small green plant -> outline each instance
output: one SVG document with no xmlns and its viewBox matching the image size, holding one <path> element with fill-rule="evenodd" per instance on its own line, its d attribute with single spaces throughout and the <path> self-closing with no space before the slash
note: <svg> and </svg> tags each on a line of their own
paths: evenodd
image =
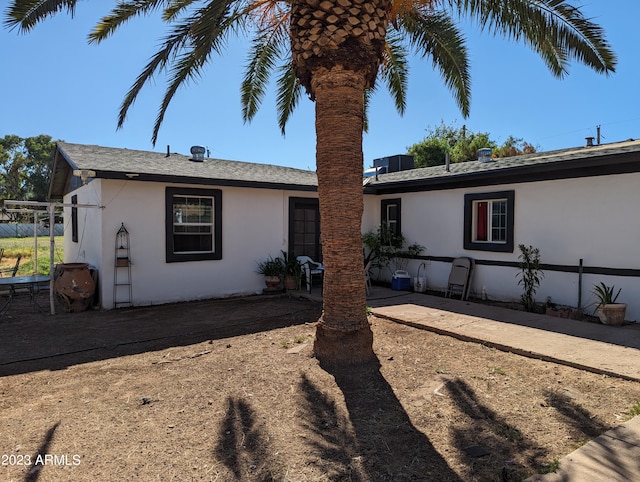
<svg viewBox="0 0 640 482">
<path fill-rule="evenodd" d="M 495 374 L 506 375 L 506 372 L 501 368 L 497 366 L 491 366 L 493 367 L 489 367 L 489 374 Z"/>
<path fill-rule="evenodd" d="M 507 439 L 511 441 L 518 441 L 523 439 L 522 432 L 517 428 L 506 423 L 499 425 L 496 430 L 498 434 Z"/>
<path fill-rule="evenodd" d="M 373 267 L 378 269 L 378 276 L 383 269 L 389 269 L 392 274 L 397 270 L 405 270 L 410 260 L 421 254 L 426 248 L 416 243 L 410 245 L 403 249 L 406 241 L 402 233 L 393 233 L 389 226 L 385 224 L 381 224 L 376 231 L 370 230 L 362 236 L 365 257 L 364 264 L 371 262 Z"/>
<path fill-rule="evenodd" d="M 282 258 L 272 258 L 270 255 L 267 260 L 258 262 L 257 273 L 269 277 L 281 277 L 284 273 L 284 264 Z"/>
<path fill-rule="evenodd" d="M 601 284 L 594 285 L 594 289 L 593 293 L 598 300 L 597 309 L 607 304 L 612 304 L 616 303 L 616 301 L 621 291 L 621 287 L 614 296 L 615 286 L 608 286 L 603 282 L 599 283 Z"/>
<path fill-rule="evenodd" d="M 301 279 L 302 273 L 302 267 L 293 252 L 288 253 L 283 250 L 282 249 L 280 259 L 282 262 L 283 268 L 283 272 L 284 276 L 289 276 L 293 277 L 297 280 Z"/>
<path fill-rule="evenodd" d="M 631 407 L 625 414 L 625 421 L 629 420 L 635 417 L 636 416 L 640 415 L 640 400 L 633 405 Z"/>
<path fill-rule="evenodd" d="M 539 249 L 531 246 L 526 246 L 520 243 L 519 248 L 521 252 L 519 256 L 519 266 L 521 271 L 517 275 L 518 279 L 518 285 L 523 286 L 523 293 L 521 297 L 521 301 L 526 311 L 531 312 L 535 311 L 535 296 L 537 289 L 540 285 L 540 281 L 545 276 L 540 267 L 540 254 Z"/>
<path fill-rule="evenodd" d="M 542 464 L 541 469 L 539 472 L 541 474 L 547 474 L 557 472 L 557 471 L 560 467 L 560 461 L 556 458 L 554 458 L 551 462 L 545 463 Z"/>
</svg>

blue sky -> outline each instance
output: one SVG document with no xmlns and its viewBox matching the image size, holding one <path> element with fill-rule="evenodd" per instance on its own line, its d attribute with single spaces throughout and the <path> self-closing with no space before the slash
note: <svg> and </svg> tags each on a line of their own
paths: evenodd
<svg viewBox="0 0 640 482">
<path fill-rule="evenodd" d="M 73 19 L 63 14 L 46 21 L 26 35 L 0 28 L 0 59 L 3 66 L 0 81 L 3 108 L 0 117 L 0 137 L 11 133 L 24 137 L 45 134 L 68 142 L 164 152 L 169 144 L 172 152 L 187 154 L 194 144 L 208 146 L 212 157 L 315 169 L 314 104 L 304 97 L 290 121 L 285 138 L 280 133 L 276 119 L 274 90 L 270 91 L 252 124 L 242 122 L 239 89 L 247 52 L 244 39 L 229 44 L 225 58 L 215 58 L 200 80 L 179 91 L 169 108 L 155 148 L 150 141 L 152 129 L 166 83 L 162 76 L 142 91 L 121 131 L 116 129 L 118 109 L 128 89 L 157 46 L 163 33 L 159 20 L 141 18 L 131 22 L 100 45 L 87 45 L 87 33 L 113 2 L 80 2 Z M 523 138 L 544 151 L 582 145 L 586 136 L 595 136 L 597 124 L 601 126 L 602 142 L 613 142 L 640 137 L 640 31 L 637 27 L 640 5 L 637 0 L 592 1 L 583 5 L 583 13 L 604 27 L 619 60 L 616 73 L 606 78 L 574 63 L 564 80 L 553 78 L 540 59 L 525 46 L 479 33 L 473 25 L 464 27 L 470 54 L 472 85 L 471 115 L 465 120 L 430 62 L 415 57 L 410 65 L 407 109 L 403 117 L 398 115 L 386 90 L 379 88 L 370 105 L 370 129 L 363 140 L 365 168 L 372 164 L 373 159 L 406 152 L 407 147 L 423 139 L 428 129 L 443 122 L 489 133 L 500 143 L 510 135 Z"/>
</svg>

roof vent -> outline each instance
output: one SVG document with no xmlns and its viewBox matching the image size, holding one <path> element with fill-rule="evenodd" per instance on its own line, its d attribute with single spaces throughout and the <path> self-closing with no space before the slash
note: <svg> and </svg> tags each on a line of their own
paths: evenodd
<svg viewBox="0 0 640 482">
<path fill-rule="evenodd" d="M 201 146 L 192 146 L 190 150 L 190 151 L 192 155 L 191 161 L 199 162 L 203 162 L 204 160 L 204 155 L 206 151 L 205 147 Z"/>
<path fill-rule="evenodd" d="M 593 147 L 594 145 L 594 137 L 586 137 L 586 147 Z"/>
<path fill-rule="evenodd" d="M 492 149 L 490 148 L 480 148 L 482 149 L 478 149 L 477 154 L 478 158 L 478 162 L 483 163 L 487 163 L 492 162 Z"/>
</svg>

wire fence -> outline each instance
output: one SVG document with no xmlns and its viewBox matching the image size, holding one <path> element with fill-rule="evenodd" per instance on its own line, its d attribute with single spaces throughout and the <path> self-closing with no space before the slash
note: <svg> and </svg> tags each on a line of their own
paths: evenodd
<svg viewBox="0 0 640 482">
<path fill-rule="evenodd" d="M 0 238 L 29 237 L 33 237 L 34 233 L 34 225 L 25 223 L 0 223 Z M 37 236 L 50 236 L 49 226 L 37 225 Z M 64 224 L 54 224 L 54 236 L 60 236 L 64 235 Z"/>
</svg>

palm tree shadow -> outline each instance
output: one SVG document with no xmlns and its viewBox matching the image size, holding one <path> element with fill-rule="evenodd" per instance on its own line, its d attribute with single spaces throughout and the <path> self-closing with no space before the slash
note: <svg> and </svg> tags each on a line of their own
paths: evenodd
<svg viewBox="0 0 640 482">
<path fill-rule="evenodd" d="M 43 466 L 41 463 L 37 463 L 39 460 L 38 456 L 44 456 L 50 451 L 48 450 L 53 440 L 55 432 L 60 424 L 60 422 L 57 422 L 48 430 L 44 437 L 44 438 L 37 451 L 31 458 L 33 464 L 25 476 L 25 482 L 36 482 L 39 478 L 41 470 Z"/>
<path fill-rule="evenodd" d="M 278 476 L 274 472 L 274 464 L 272 458 L 273 452 L 268 441 L 269 437 L 264 426 L 257 421 L 254 411 L 246 400 L 239 398 L 229 397 L 227 401 L 227 409 L 226 416 L 220 427 L 219 434 L 217 438 L 218 442 L 214 450 L 214 456 L 230 469 L 236 480 L 250 480 L 264 482 L 278 480 Z"/>
<path fill-rule="evenodd" d="M 307 442 L 318 455 L 317 463 L 328 475 L 330 480 L 371 481 L 461 481 L 459 477 L 435 449 L 427 437 L 414 426 L 392 389 L 379 370 L 380 365 L 377 359 L 372 363 L 361 366 L 345 368 L 323 367 L 332 375 L 343 394 L 347 410 L 347 416 L 340 415 L 333 400 L 303 375 L 299 385 L 304 398 L 302 405 L 309 436 Z"/>
<path fill-rule="evenodd" d="M 574 432 L 574 436 L 579 439 L 586 437 L 591 438 L 597 437 L 611 428 L 594 418 L 585 408 L 581 406 L 568 395 L 552 390 L 547 390 L 545 393 L 545 398 L 548 404 L 556 409 L 558 419 L 566 424 Z"/>
<path fill-rule="evenodd" d="M 527 461 L 528 465 L 535 467 L 541 467 L 548 453 L 546 449 L 535 444 L 528 436 L 502 416 L 483 404 L 474 391 L 467 383 L 460 379 L 447 381 L 447 391 L 463 415 L 469 418 L 464 425 L 468 428 L 463 429 L 455 427 L 451 428 L 452 437 L 456 448 L 465 456 L 470 472 L 475 480 L 500 480 L 505 481 L 522 480 L 526 470 L 515 462 L 505 463 L 499 474 L 494 472 L 490 465 L 485 464 L 481 461 L 485 457 L 497 457 L 505 461 L 513 461 L 520 452 L 527 451 L 530 455 Z"/>
</svg>

